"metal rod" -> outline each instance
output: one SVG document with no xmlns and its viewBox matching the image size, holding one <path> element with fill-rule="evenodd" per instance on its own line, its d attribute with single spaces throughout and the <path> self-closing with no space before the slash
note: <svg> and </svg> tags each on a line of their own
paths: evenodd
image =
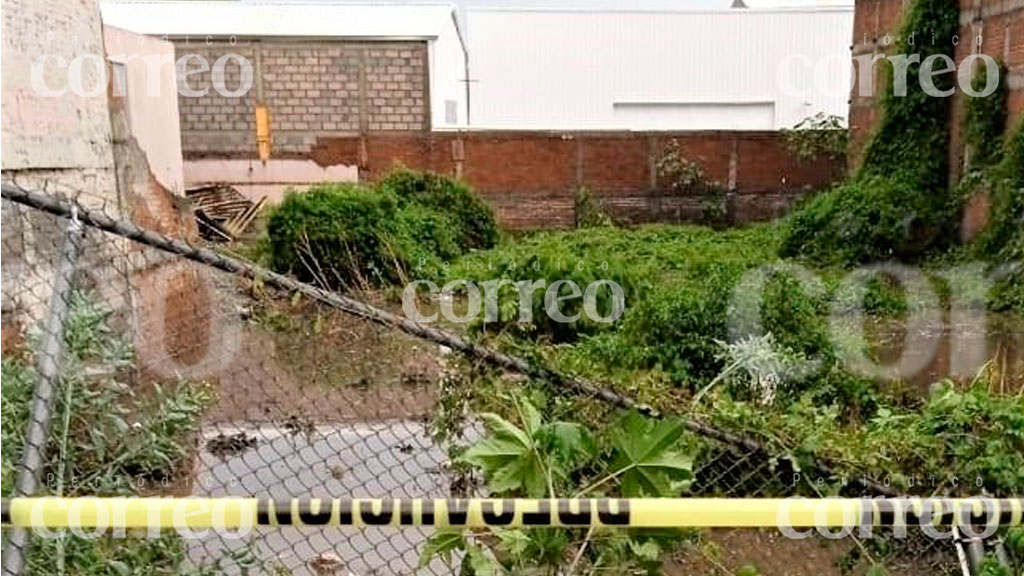
<svg viewBox="0 0 1024 576">
<path fill-rule="evenodd" d="M 15 487 L 15 494 L 22 496 L 33 496 L 38 491 L 45 463 L 56 388 L 58 383 L 64 346 L 65 327 L 68 316 L 74 274 L 81 246 L 83 228 L 77 217 L 77 211 L 73 211 L 65 230 L 64 240 L 58 262 L 48 314 L 37 359 L 38 376 L 26 434 L 26 439 Z M 30 535 L 26 528 L 18 528 L 11 531 L 3 550 L 2 569 L 3 576 L 19 576 L 25 567 L 30 545 Z"/>
</svg>

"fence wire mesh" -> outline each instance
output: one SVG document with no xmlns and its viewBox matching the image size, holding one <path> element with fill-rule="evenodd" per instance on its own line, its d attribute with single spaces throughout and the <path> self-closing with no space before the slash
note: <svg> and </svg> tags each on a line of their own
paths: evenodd
<svg viewBox="0 0 1024 576">
<path fill-rule="evenodd" d="M 3 496 L 20 492 L 38 495 L 135 495 L 291 497 L 444 497 L 480 494 L 481 487 L 451 464 L 451 443 L 437 439 L 435 419 L 448 382 L 459 378 L 465 366 L 446 348 L 253 279 L 217 269 L 86 224 L 79 232 L 67 219 L 3 199 Z M 430 529 L 262 527 L 243 539 L 212 531 L 193 539 L 165 532 L 160 537 L 32 538 L 24 568 L 7 557 L 19 540 L 6 531 L 5 574 L 224 574 L 367 575 L 456 574 L 460 571 L 436 559 L 421 566 L 420 557 Z M 663 557 L 666 574 L 736 574 L 745 565 L 757 565 L 763 574 L 864 574 L 883 564 L 891 574 L 960 574 L 954 544 L 917 535 L 899 541 L 882 532 L 873 538 L 788 540 L 770 530 L 713 530 L 698 533 Z M 772 497 L 815 494 L 814 484 L 782 457 L 690 432 L 687 441 L 696 447 L 694 480 L 688 493 L 695 496 Z M 69 198 L 118 220 L 131 216 L 119 205 L 65 190 L 46 189 L 44 194 Z M 62 249 L 77 234 L 82 240 L 66 292 L 60 286 Z M 34 448 L 29 423 L 41 413 L 33 411 L 33 397 L 49 404 L 44 441 Z M 564 392 L 574 409 L 615 410 L 605 398 Z M 194 227 L 185 218 L 157 231 L 196 242 Z M 482 433 L 473 413 L 465 413 L 460 444 L 470 442 Z M 39 396 L 48 361 L 58 367 L 51 400 Z M 38 485 L 13 483 L 20 475 L 33 474 L 31 454 L 39 449 Z M 48 323 L 59 306 L 67 307 L 66 320 Z M 63 345 L 55 358 L 46 343 L 56 339 Z M 865 495 L 865 487 L 851 485 L 848 495 Z M 398 308 L 384 299 L 379 306 Z"/>
</svg>

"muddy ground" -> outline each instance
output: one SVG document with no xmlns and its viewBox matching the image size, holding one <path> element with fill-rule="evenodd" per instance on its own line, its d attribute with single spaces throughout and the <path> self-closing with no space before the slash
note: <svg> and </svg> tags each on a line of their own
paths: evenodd
<svg viewBox="0 0 1024 576">
<path fill-rule="evenodd" d="M 305 299 L 292 299 L 231 278 L 219 283 L 213 318 L 231 328 L 216 333 L 233 335 L 237 344 L 227 347 L 215 373 L 206 379 L 216 391 L 216 400 L 204 418 L 202 455 L 190 480 L 193 493 L 214 495 L 273 491 L 276 496 L 313 493 L 355 482 L 340 492 L 394 496 L 444 495 L 444 466 L 421 425 L 432 415 L 437 385 L 447 357 L 442 348 Z M 702 544 L 685 547 L 666 558 L 666 575 L 733 575 L 752 565 L 762 576 L 865 575 L 869 566 L 853 540 L 829 541 L 820 538 L 792 541 L 771 530 L 719 530 L 706 533 Z M 324 537 L 308 539 L 296 532 L 286 538 L 264 534 L 259 547 L 296 574 L 309 573 L 304 563 L 311 557 L 334 550 L 360 571 L 352 573 L 411 574 L 425 533 L 397 539 L 394 534 L 373 536 L 378 540 L 364 542 L 365 550 L 333 547 Z M 890 575 L 941 574 L 950 566 L 948 543 L 938 543 L 935 551 L 923 551 L 918 558 L 903 558 L 885 562 Z M 326 440 L 351 436 L 369 426 L 384 426 L 371 436 L 381 445 L 360 456 L 355 445 L 339 448 Z M 216 557 L 219 544 L 209 541 L 191 554 L 198 559 Z M 396 470 L 414 479 L 410 487 L 394 486 Z M 364 294 L 380 306 L 400 312 L 393 303 Z M 411 463 L 429 453 L 429 466 Z M 392 462 L 397 468 L 379 465 L 382 458 Z M 431 486 L 411 490 L 423 480 Z M 378 464 L 356 475 L 369 462 Z M 428 573 L 443 574 L 435 564 Z M 381 564 L 375 572 L 373 558 Z"/>
</svg>

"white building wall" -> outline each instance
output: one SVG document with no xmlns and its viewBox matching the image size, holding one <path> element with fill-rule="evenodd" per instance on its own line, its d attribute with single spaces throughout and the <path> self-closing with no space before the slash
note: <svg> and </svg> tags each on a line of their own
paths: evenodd
<svg viewBox="0 0 1024 576">
<path fill-rule="evenodd" d="M 429 47 L 430 88 L 432 128 L 441 130 L 465 127 L 467 120 L 466 63 L 463 41 L 460 37 L 460 30 L 454 19 L 455 12 L 435 40 L 431 41 Z M 454 112 L 454 121 L 449 112 Z M 455 110 L 448 110 L 451 105 Z"/>
<path fill-rule="evenodd" d="M 166 190 L 183 195 L 185 188 L 178 107 L 178 95 L 174 68 L 175 54 L 173 44 L 158 38 L 141 35 L 106 25 L 103 29 L 104 45 L 108 60 L 112 62 L 112 88 L 115 94 L 124 98 L 131 135 L 145 153 L 149 169 L 154 177 Z M 124 71 L 125 78 L 117 78 L 118 70 Z"/>
<path fill-rule="evenodd" d="M 472 126 L 476 128 L 533 129 L 775 129 L 790 126 L 820 111 L 846 118 L 851 71 L 850 58 L 853 12 L 852 7 L 820 7 L 812 9 L 736 10 L 705 12 L 626 12 L 469 10 L 467 20 L 472 76 L 471 90 Z M 792 72 L 786 82 L 787 61 Z"/>
</svg>

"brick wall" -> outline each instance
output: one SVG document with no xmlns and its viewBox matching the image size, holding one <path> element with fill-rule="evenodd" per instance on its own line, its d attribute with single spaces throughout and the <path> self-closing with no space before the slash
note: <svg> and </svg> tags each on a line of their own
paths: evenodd
<svg viewBox="0 0 1024 576">
<path fill-rule="evenodd" d="M 254 110 L 260 82 L 270 112 L 273 152 L 275 156 L 307 153 L 318 137 L 333 134 L 349 134 L 365 132 L 418 131 L 429 129 L 427 66 L 427 51 L 425 42 L 360 42 L 338 41 L 313 42 L 269 40 L 240 42 L 175 40 L 176 57 L 197 53 L 211 66 L 211 70 L 200 73 L 200 62 L 195 58 L 188 60 L 188 82 L 193 89 L 212 88 L 201 97 L 180 96 L 179 102 L 183 153 L 222 157 L 255 157 L 257 153 Z M 214 90 L 213 63 L 226 54 L 238 54 L 252 64 L 253 88 L 244 97 L 226 97 Z M 236 59 L 228 59 L 223 66 L 224 85 L 232 92 L 240 86 L 242 69 Z"/>
<path fill-rule="evenodd" d="M 1008 67 L 1010 94 L 1008 106 L 1011 120 L 1009 124 L 1014 127 L 1024 113 L 1024 0 L 958 0 L 961 10 L 959 41 L 955 51 L 955 59 L 958 65 L 971 53 L 982 53 L 1003 60 Z M 888 34 L 890 41 L 899 35 L 903 11 L 913 0 L 856 0 L 853 45 L 854 56 L 875 53 L 891 53 L 891 44 L 887 47 L 885 43 Z M 851 93 L 850 120 L 851 145 L 849 159 L 855 165 L 879 118 L 876 97 L 861 97 L 856 84 Z M 963 139 L 963 95 L 959 91 L 953 96 L 951 121 L 952 141 L 950 153 L 952 178 L 962 173 L 965 159 Z M 876 80 L 876 96 L 882 92 Z M 981 46 L 976 41 L 980 34 L 982 41 Z"/>
<path fill-rule="evenodd" d="M 671 140 L 677 141 L 683 156 L 702 165 L 706 174 L 731 189 L 728 205 L 732 221 L 739 223 L 778 217 L 806 192 L 826 187 L 841 174 L 841 167 L 827 160 L 804 164 L 794 160 L 774 132 L 692 132 L 674 133 L 614 132 L 585 132 L 563 133 L 504 131 L 496 132 L 393 134 L 374 133 L 364 137 L 320 137 L 308 156 L 323 166 L 342 164 L 360 166 L 360 180 L 373 180 L 397 164 L 462 177 L 494 207 L 503 226 L 516 229 L 573 226 L 575 218 L 574 190 L 584 185 L 615 219 L 624 223 L 700 221 L 700 199 L 675 197 L 665 193 L 663 183 L 658 182 L 655 163 Z"/>
</svg>

